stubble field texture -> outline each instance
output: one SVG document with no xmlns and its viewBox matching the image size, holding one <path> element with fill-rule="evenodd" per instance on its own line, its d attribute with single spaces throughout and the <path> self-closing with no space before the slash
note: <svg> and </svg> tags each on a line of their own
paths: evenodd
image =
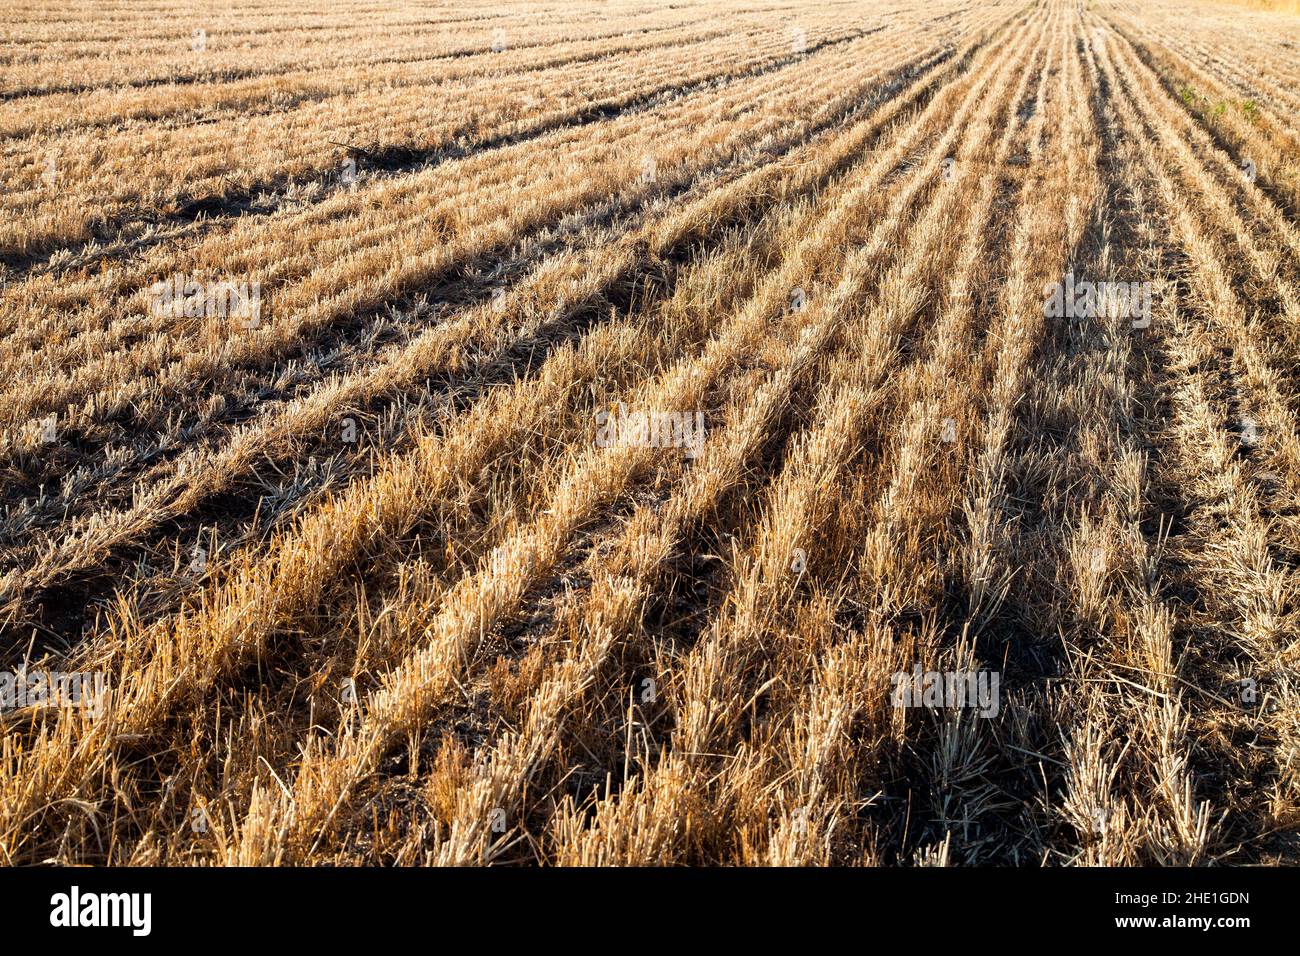
<svg viewBox="0 0 1300 956">
<path fill-rule="evenodd" d="M 125 2 L 0 0 L 0 692 L 0 864 L 569 864 L 1172 865 L 1300 863 L 1300 24 L 1293 4 L 1196 0 L 584 0 Z M 84 677 L 97 691 L 76 700 L 49 675 Z"/>
</svg>

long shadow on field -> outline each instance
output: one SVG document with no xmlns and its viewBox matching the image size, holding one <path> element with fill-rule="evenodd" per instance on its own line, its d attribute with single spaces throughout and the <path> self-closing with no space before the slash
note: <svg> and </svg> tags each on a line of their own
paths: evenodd
<svg viewBox="0 0 1300 956">
<path fill-rule="evenodd" d="M 446 397 L 451 415 L 469 405 L 488 388 L 531 373 L 559 343 L 576 341 L 613 307 L 624 312 L 635 302 L 644 302 L 646 278 L 666 271 L 667 277 L 654 285 L 654 297 L 670 294 L 677 268 L 712 252 L 719 243 L 712 237 L 722 230 L 758 220 L 765 212 L 770 199 L 736 210 L 730 221 L 709 223 L 709 232 L 688 234 L 658 262 L 644 261 L 629 272 L 616 277 L 604 288 L 545 325 L 537 334 L 519 342 L 467 380 L 431 376 L 421 384 Z M 214 497 L 201 508 L 161 528 L 146 541 L 122 547 L 94 571 L 55 584 L 34 595 L 12 595 L 8 608 L 13 624 L 26 620 L 43 628 L 38 643 L 50 649 L 73 644 L 94 615 L 96 605 L 109 598 L 120 575 L 158 547 L 202 529 L 214 529 L 226 540 L 238 537 L 238 529 L 256 514 L 260 500 L 233 491 Z M 929 64 L 913 66 L 891 80 L 876 98 L 858 104 L 854 112 L 868 109 Z M 472 304 L 486 302 L 494 288 L 493 283 L 474 287 L 456 286 L 456 299 Z M 410 300 L 399 299 L 353 318 L 344 326 L 358 338 L 379 309 L 400 307 Z M 383 396 L 350 411 L 364 417 L 378 416 L 401 396 Z M 298 457 L 317 451 L 337 452 L 337 443 L 324 438 L 307 448 L 295 447 L 291 452 Z M 813 194 L 858 158 L 850 156 L 807 190 Z M 802 144 L 804 138 L 793 138 L 764 158 L 773 161 Z M 489 269 L 490 262 L 479 261 L 457 273 L 463 278 Z M 829 117 L 806 135 L 818 134 L 845 117 Z M 666 195 L 685 194 L 694 184 L 681 182 Z M 117 479 L 118 486 L 129 489 L 133 472 Z M 452 287 L 440 284 L 433 295 L 448 296 Z M 637 212 L 645 200 L 639 199 L 625 211 Z M 933 86 L 923 94 L 923 100 L 933 92 Z M 609 210 L 610 222 L 619 210 Z M 78 458 L 64 464 L 73 468 Z M 342 334 L 334 342 L 348 341 Z"/>
<path fill-rule="evenodd" d="M 1173 60 L 1176 55 L 1171 50 L 1162 61 L 1157 58 L 1150 46 L 1112 22 L 1110 27 L 1128 42 L 1141 62 L 1153 72 L 1160 87 L 1168 96 L 1170 101 L 1183 111 L 1238 168 L 1249 158 L 1238 145 L 1226 137 L 1214 123 L 1208 121 L 1204 110 L 1196 108 L 1184 98 L 1172 73 L 1177 67 Z M 1297 206 L 1297 197 L 1277 184 L 1258 177 L 1250 183 L 1271 200 L 1286 221 L 1294 225 L 1300 225 L 1300 210 Z M 1248 222 L 1255 217 L 1238 199 L 1236 190 L 1229 192 L 1233 204 Z"/>
<path fill-rule="evenodd" d="M 561 116 L 537 121 L 521 130 L 460 142 L 463 137 L 473 136 L 478 124 L 470 121 L 448 136 L 448 141 L 435 147 L 419 148 L 404 144 L 327 144 L 345 149 L 356 159 L 358 175 L 367 171 L 392 177 L 435 169 L 442 165 L 522 143 L 528 143 L 560 130 L 574 129 L 648 111 L 669 101 L 708 90 L 717 90 L 783 69 L 817 52 L 845 44 L 888 28 L 883 26 L 809 44 L 806 55 L 787 55 L 738 71 L 710 77 L 688 84 L 666 83 L 629 99 L 617 98 L 590 103 Z M 305 178 L 281 176 L 218 194 L 178 196 L 172 210 L 145 216 L 126 216 L 102 224 L 91 238 L 78 246 L 72 256 L 58 266 L 58 274 L 139 253 L 171 238 L 165 234 L 129 240 L 117 249 L 88 251 L 90 246 L 116 242 L 124 230 L 137 225 L 165 230 L 202 222 L 207 229 L 246 216 L 265 218 L 282 211 L 291 195 L 322 180 L 319 176 Z M 49 267 L 49 256 L 58 245 L 53 242 L 23 250 L 0 249 L 0 263 L 14 270 L 16 279 L 39 267 Z M 330 172 L 331 185 L 310 200 L 314 206 L 352 187 Z"/>
<path fill-rule="evenodd" d="M 1038 573 L 1053 564 L 1049 558 L 1069 516 L 1054 509 L 1038 462 L 1064 460 L 1077 455 L 1081 423 L 1076 420 L 1043 420 L 1033 395 L 1070 387 L 1071 381 L 1033 382 L 1015 410 L 1001 508 L 1012 537 L 1007 560 L 1015 569 L 1010 592 L 978 629 L 974 645 L 975 667 L 1000 672 L 1000 699 L 1026 697 L 1036 704 L 1032 709 L 1006 704 L 995 718 L 975 721 L 996 728 L 979 739 L 1004 741 L 1023 733 L 1042 740 L 1042 752 L 1055 759 L 1061 747 L 1054 728 L 1043 726 L 1037 705 L 1047 684 L 1061 673 L 1065 652 L 1050 621 L 1059 601 L 1057 582 Z M 935 767 L 944 766 L 943 718 L 909 724 L 910 739 L 881 762 L 895 773 L 882 787 L 878 808 L 863 810 L 859 825 L 866 833 L 873 826 L 889 836 L 882 849 L 887 865 L 914 863 L 914 853 L 951 837 L 950 859 L 953 864 L 1016 865 L 1039 862 L 1046 839 L 1031 804 L 1045 791 L 1058 792 L 1064 781 L 1057 763 L 1031 759 L 1013 748 L 985 747 L 978 755 L 978 772 L 952 782 L 935 777 Z M 1102 139 L 1103 192 L 1079 241 L 1066 253 L 1064 270 L 1095 277 L 1103 242 L 1121 246 L 1132 236 L 1122 214 L 1123 202 L 1112 159 L 1115 141 L 1105 122 L 1104 86 L 1091 103 Z M 1060 356 L 1072 357 L 1062 366 L 1068 375 L 1084 370 L 1079 355 L 1104 347 L 1104 327 L 1090 319 L 1049 320 L 1028 362 L 1031 369 L 1052 370 Z M 973 597 L 958 576 L 950 573 L 936 622 L 945 649 L 955 648 L 964 639 Z M 1007 229 L 1010 203 L 999 231 Z M 956 768 L 964 773 L 974 763 Z"/>
<path fill-rule="evenodd" d="M 538 225 L 473 258 L 452 264 L 437 279 L 401 296 L 388 296 L 373 306 L 314 329 L 294 340 L 291 354 L 267 350 L 227 368 L 275 371 L 278 362 L 295 359 L 315 368 L 312 373 L 295 377 L 293 387 L 296 391 L 324 376 L 327 365 L 347 374 L 352 368 L 319 360 L 321 355 L 333 356 L 350 349 L 367 336 L 373 321 L 386 312 L 421 314 L 417 306 L 422 299 L 459 306 L 478 304 L 564 246 L 561 236 L 545 240 L 551 225 Z M 926 69 L 943 62 L 952 55 L 949 50 L 897 70 L 872 96 L 824 118 L 801 134 L 788 136 L 761 151 L 696 178 L 681 178 L 655 188 L 631 190 L 573 213 L 585 228 L 599 228 L 626 220 L 631 225 L 650 203 L 675 199 L 734 173 L 779 160 L 805 140 L 869 110 Z M 155 435 L 180 412 L 179 426 L 193 437 L 200 424 L 192 409 L 167 408 L 168 423 L 160 423 L 158 414 L 126 406 L 100 422 L 102 433 L 66 426 L 61 432 L 62 445 L 45 449 L 39 458 L 13 456 L 0 464 L 9 470 L 6 498 L 12 500 L 35 494 L 40 486 L 54 487 L 72 468 L 83 466 L 87 458 L 101 453 L 105 444 L 140 445 L 142 436 Z M 229 407 L 219 416 L 203 423 L 235 423 L 252 416 L 254 406 L 284 398 L 288 392 L 258 382 L 219 385 Z M 141 454 L 148 462 L 167 461 L 167 452 Z M 515 249 L 531 241 L 538 245 L 522 259 Z M 255 401 L 240 397 L 240 392 L 255 394 Z M 126 338 L 122 347 L 129 347 L 133 339 Z M 45 412 L 62 410 L 45 406 Z"/>
<path fill-rule="evenodd" d="M 0 102 L 62 94 L 89 94 L 109 88 L 117 90 L 134 89 L 151 89 L 167 86 L 182 86 L 279 76 L 304 70 L 300 64 L 287 64 L 272 68 L 231 68 L 125 80 L 110 84 L 69 83 L 60 86 L 19 88 L 0 91 Z M 496 53 L 482 43 L 433 56 L 418 54 L 401 57 L 382 57 L 368 61 L 363 65 L 370 66 L 426 62 L 433 63 L 452 61 L 477 56 L 494 57 Z M 705 22 L 708 18 L 643 29 L 637 32 L 642 35 L 667 32 Z M 534 44 L 513 44 L 511 50 L 544 49 L 561 41 L 548 41 Z M 617 30 L 610 33 L 583 37 L 583 41 L 597 41 L 622 36 L 625 31 Z M 563 64 L 569 60 L 545 63 L 541 68 Z"/>
</svg>

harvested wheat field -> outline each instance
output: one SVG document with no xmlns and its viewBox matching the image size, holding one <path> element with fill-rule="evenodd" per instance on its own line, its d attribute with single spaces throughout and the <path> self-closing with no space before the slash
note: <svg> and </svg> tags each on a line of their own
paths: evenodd
<svg viewBox="0 0 1300 956">
<path fill-rule="evenodd" d="M 1184 0 L 680 0 L 98 2 L 1 0 L 0 341 L 0 862 L 140 865 L 473 864 L 1225 865 L 1300 863 L 1300 26 L 1291 4 Z"/>
</svg>

